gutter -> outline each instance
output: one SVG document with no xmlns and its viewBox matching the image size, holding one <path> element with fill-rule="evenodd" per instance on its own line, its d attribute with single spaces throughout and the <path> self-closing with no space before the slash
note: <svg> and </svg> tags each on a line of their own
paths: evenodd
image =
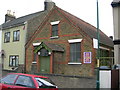
<svg viewBox="0 0 120 90">
<path fill-rule="evenodd" d="M 9 29 L 15 27 L 21 26 L 25 24 L 25 22 L 21 22 L 23 23 L 20 23 L 12 25 L 6 27 L 2 27 L 2 30 Z"/>
</svg>

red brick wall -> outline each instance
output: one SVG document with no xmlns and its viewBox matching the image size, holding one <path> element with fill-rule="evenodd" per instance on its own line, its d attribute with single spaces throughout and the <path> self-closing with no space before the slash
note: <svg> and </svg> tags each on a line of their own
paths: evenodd
<svg viewBox="0 0 120 90">
<path fill-rule="evenodd" d="M 94 52 L 93 46 L 92 39 L 79 28 L 72 24 L 60 13 L 55 10 L 54 10 L 47 19 L 47 20 L 42 27 L 43 28 L 39 28 L 38 32 L 33 36 L 33 40 L 29 44 L 26 49 L 26 70 L 29 72 L 31 68 L 31 64 L 33 59 L 33 50 L 32 43 L 43 42 L 47 42 L 57 44 L 64 48 L 64 53 L 54 53 L 53 58 L 53 72 L 59 74 L 79 75 L 86 76 L 91 76 L 93 75 L 94 63 L 94 57 L 92 57 L 92 63 L 90 64 L 84 64 L 83 61 L 83 52 L 92 52 L 92 56 L 94 56 L 93 50 Z M 68 65 L 68 63 L 70 59 L 70 46 L 68 40 L 72 40 L 70 39 L 82 39 L 81 46 L 81 58 L 82 64 L 80 65 Z M 59 34 L 57 39 L 51 39 L 51 27 L 50 22 L 57 21 L 59 20 L 60 21 L 59 26 Z M 29 26 L 34 27 L 33 25 L 29 25 Z"/>
</svg>

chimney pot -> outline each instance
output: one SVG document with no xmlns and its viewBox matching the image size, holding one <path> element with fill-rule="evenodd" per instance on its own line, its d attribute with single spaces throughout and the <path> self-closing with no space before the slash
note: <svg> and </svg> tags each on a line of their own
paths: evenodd
<svg viewBox="0 0 120 90">
<path fill-rule="evenodd" d="M 52 2 L 52 0 L 45 0 L 45 2 Z"/>
<path fill-rule="evenodd" d="M 5 16 L 5 22 L 10 21 L 16 18 L 14 15 L 15 13 L 14 11 L 12 15 L 11 12 L 11 10 L 7 10 L 7 14 Z"/>
</svg>

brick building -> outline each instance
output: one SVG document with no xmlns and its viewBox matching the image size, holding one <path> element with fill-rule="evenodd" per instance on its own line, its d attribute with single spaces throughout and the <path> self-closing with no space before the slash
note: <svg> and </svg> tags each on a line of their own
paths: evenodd
<svg viewBox="0 0 120 90">
<path fill-rule="evenodd" d="M 33 34 L 34 32 L 38 27 L 41 22 L 42 24 L 42 22 L 51 9 L 53 8 L 54 4 L 53 2 L 49 2 L 49 0 L 45 0 L 45 7 L 44 7 L 45 9 L 41 11 L 27 15 L 20 17 L 16 18 L 13 13 L 9 10 L 8 10 L 6 15 L 5 16 L 5 22 L 1 25 L 0 26 L 0 30 L 1 38 L 0 43 L 1 41 L 0 48 L 0 56 L 1 54 L 0 60 L 0 64 L 2 64 L 3 70 L 15 71 L 20 72 L 24 70 L 25 60 L 25 46 L 26 44 L 29 40 Z M 33 20 L 34 26 L 32 25 L 34 27 L 30 27 L 31 23 L 30 21 Z M 34 17 L 34 19 L 38 17 L 39 15 L 39 19 L 38 19 L 34 21 L 33 19 Z"/>
<path fill-rule="evenodd" d="M 25 64 L 25 68 L 26 72 L 31 72 L 31 69 L 33 72 L 40 73 L 49 73 L 69 75 L 92 76 L 94 75 L 94 69 L 96 66 L 96 50 L 94 47 L 94 39 L 97 39 L 97 30 L 95 27 L 84 21 L 61 9 L 55 5 L 46 16 L 40 25 L 39 23 L 35 21 L 40 20 L 41 16 L 38 16 L 28 21 L 29 25 L 28 24 L 28 28 L 31 33 L 37 23 L 37 27 L 38 26 L 35 32 L 31 36 L 28 40 L 25 47 L 26 52 L 25 59 L 26 60 Z M 101 31 L 100 32 L 100 45 L 101 57 L 112 57 L 113 43 L 112 39 L 111 39 Z"/>
</svg>

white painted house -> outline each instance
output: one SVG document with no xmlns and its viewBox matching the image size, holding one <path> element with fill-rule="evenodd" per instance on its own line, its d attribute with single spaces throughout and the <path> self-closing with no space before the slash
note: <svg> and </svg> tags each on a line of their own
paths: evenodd
<svg viewBox="0 0 120 90">
<path fill-rule="evenodd" d="M 113 17 L 114 31 L 114 54 L 115 60 L 115 64 L 120 64 L 120 0 L 113 0 L 112 4 L 111 4 L 113 8 Z"/>
</svg>

